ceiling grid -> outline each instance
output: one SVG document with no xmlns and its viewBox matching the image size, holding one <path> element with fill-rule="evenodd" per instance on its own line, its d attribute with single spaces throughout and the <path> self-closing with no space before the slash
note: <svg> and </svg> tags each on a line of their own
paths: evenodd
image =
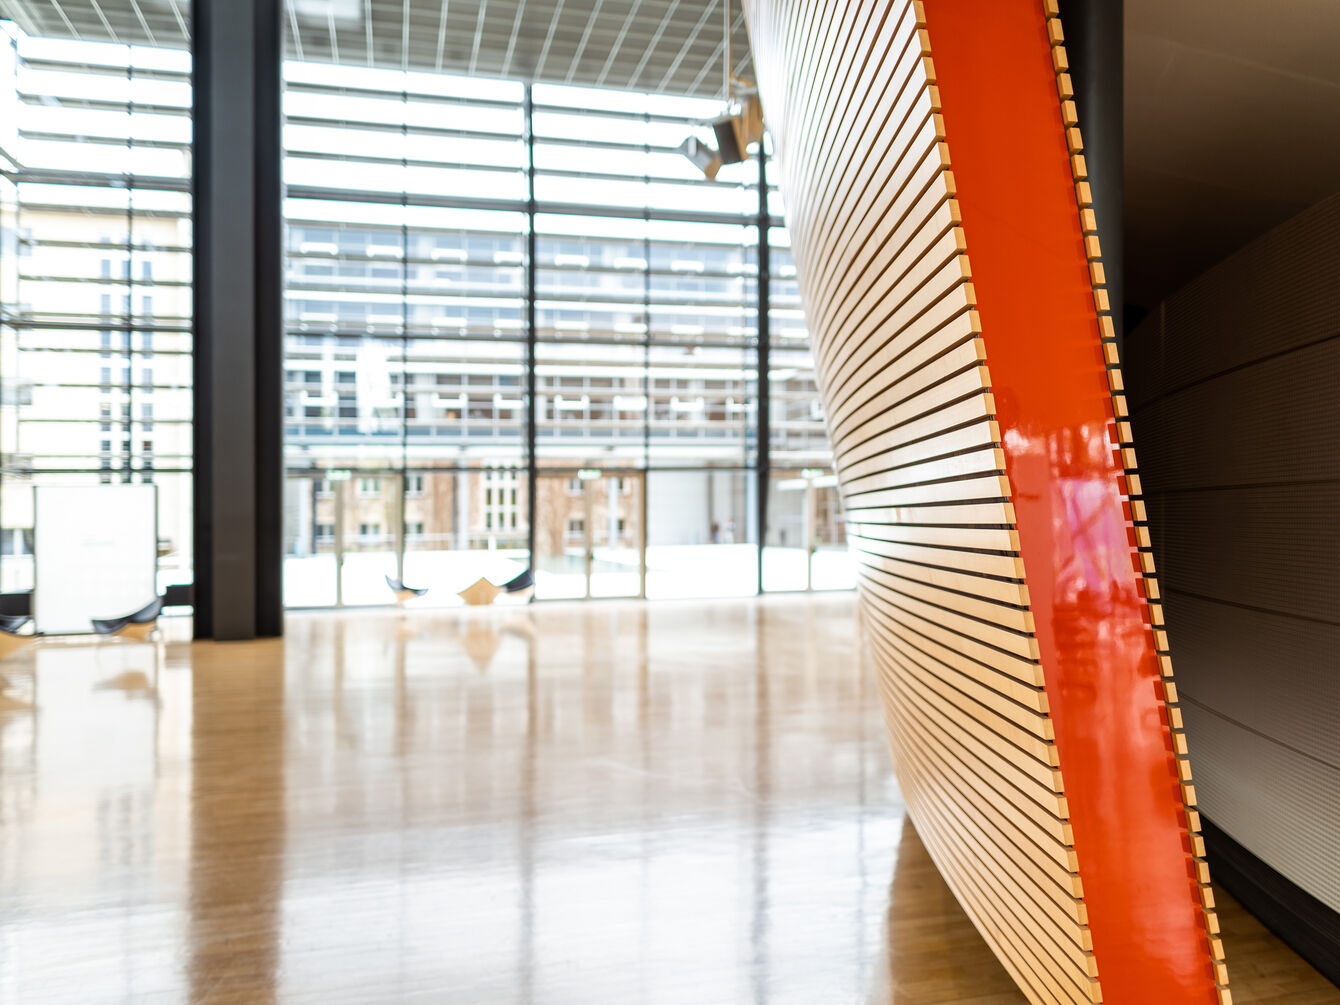
<svg viewBox="0 0 1340 1005">
<path fill-rule="evenodd" d="M 711 97 L 721 95 L 720 61 L 723 48 L 720 25 L 726 0 L 474 0 L 284 0 L 288 52 L 294 58 L 398 69 L 421 69 L 499 77 Z M 31 35 L 185 48 L 189 29 L 188 0 L 0 0 L 0 17 L 11 19 Z M 744 54 L 734 68 L 739 77 L 753 75 L 743 15 L 733 8 L 731 49 Z"/>
</svg>

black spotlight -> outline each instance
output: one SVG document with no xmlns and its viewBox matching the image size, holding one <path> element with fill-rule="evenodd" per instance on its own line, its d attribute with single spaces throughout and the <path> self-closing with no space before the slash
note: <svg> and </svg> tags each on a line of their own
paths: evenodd
<svg viewBox="0 0 1340 1005">
<path fill-rule="evenodd" d="M 733 115 L 727 115 L 712 121 L 712 127 L 715 135 L 721 164 L 741 163 L 746 157 L 744 138 L 742 134 L 740 117 Z"/>
</svg>

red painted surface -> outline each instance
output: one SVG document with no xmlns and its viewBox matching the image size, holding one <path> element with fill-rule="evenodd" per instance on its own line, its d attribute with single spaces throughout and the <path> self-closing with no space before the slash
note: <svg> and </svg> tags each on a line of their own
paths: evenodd
<svg viewBox="0 0 1340 1005">
<path fill-rule="evenodd" d="M 926 16 L 953 169 L 1017 514 L 1018 528 L 1104 999 L 1110 1005 L 1216 1002 L 1213 972 L 1199 904 L 1169 730 L 1164 722 L 1154 641 L 1145 619 L 1122 500 L 1122 473 L 1109 440 L 1113 417 L 1041 0 L 925 0 Z"/>
</svg>

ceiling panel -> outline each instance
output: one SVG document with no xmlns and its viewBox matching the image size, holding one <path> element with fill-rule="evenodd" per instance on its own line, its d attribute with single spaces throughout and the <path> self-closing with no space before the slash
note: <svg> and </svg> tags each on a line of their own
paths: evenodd
<svg viewBox="0 0 1340 1005">
<path fill-rule="evenodd" d="M 729 2 L 733 72 L 748 79 L 752 74 L 747 35 L 739 0 L 372 0 L 285 0 L 289 54 L 305 59 L 392 68 L 409 68 L 708 97 L 723 94 L 724 20 Z M 14 19 L 28 34 L 185 47 L 189 29 L 189 0 L 0 0 L 0 16 Z"/>
<path fill-rule="evenodd" d="M 1294 0 L 1286 4 L 1265 4 L 1252 0 L 1125 0 L 1125 244 L 1127 301 L 1148 307 L 1256 237 L 1340 188 L 1340 63 L 1333 54 L 1340 35 L 1340 4 L 1332 0 Z"/>
</svg>

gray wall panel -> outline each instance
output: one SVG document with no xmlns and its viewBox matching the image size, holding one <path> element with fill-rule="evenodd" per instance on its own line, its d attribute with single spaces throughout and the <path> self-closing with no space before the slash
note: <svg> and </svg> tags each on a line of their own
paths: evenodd
<svg viewBox="0 0 1340 1005">
<path fill-rule="evenodd" d="M 1125 370 L 1171 647 L 1176 656 L 1200 806 L 1211 821 L 1276 872 L 1340 911 L 1340 595 L 1340 235 L 1340 197 L 1336 195 L 1266 235 L 1175 293 L 1127 337 Z"/>
<path fill-rule="evenodd" d="M 1337 518 L 1337 485 L 1321 483 L 1174 492 L 1152 501 L 1151 522 L 1157 521 L 1158 530 L 1154 537 L 1161 582 L 1166 593 L 1182 592 L 1225 601 L 1244 607 L 1286 613 L 1335 623 L 1340 617 L 1340 564 L 1334 560 L 1340 552 L 1340 522 Z"/>
<path fill-rule="evenodd" d="M 1340 232 L 1340 196 L 1333 196 L 1285 223 L 1205 273 L 1159 305 L 1128 337 L 1123 369 L 1140 376 L 1138 383 L 1128 379 L 1128 394 L 1134 409 L 1155 397 L 1265 357 L 1335 336 L 1340 327 L 1340 246 L 1334 236 Z"/>
<path fill-rule="evenodd" d="M 1248 850 L 1332 908 L 1340 911 L 1340 829 L 1325 808 L 1340 806 L 1340 773 L 1333 764 L 1321 762 L 1267 739 L 1241 725 L 1187 701 L 1184 712 L 1197 761 L 1196 784 L 1203 807 L 1213 807 L 1213 820 Z"/>
<path fill-rule="evenodd" d="M 1166 618 L 1176 647 L 1178 687 L 1189 699 L 1209 705 L 1228 718 L 1244 723 L 1278 743 L 1291 746 L 1316 759 L 1333 762 L 1340 747 L 1340 687 L 1323 685 L 1335 675 L 1335 654 L 1340 653 L 1340 626 L 1283 615 L 1247 610 L 1237 606 L 1171 593 L 1165 603 Z M 1203 753 L 1196 748 L 1198 763 Z"/>
<path fill-rule="evenodd" d="M 1132 412 L 1141 466 L 1159 470 L 1159 491 L 1215 486 L 1307 481 L 1340 464 L 1340 393 L 1340 341 L 1333 338 L 1203 381 Z M 1178 429 L 1177 436 L 1157 435 L 1159 430 Z M 1308 450 L 1293 449 L 1299 442 L 1309 444 Z"/>
</svg>

